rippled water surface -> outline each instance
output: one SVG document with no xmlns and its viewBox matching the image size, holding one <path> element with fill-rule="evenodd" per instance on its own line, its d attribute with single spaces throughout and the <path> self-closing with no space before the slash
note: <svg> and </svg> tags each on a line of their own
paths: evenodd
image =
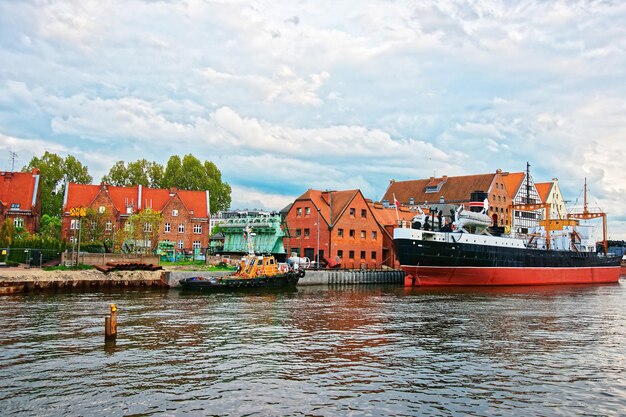
<svg viewBox="0 0 626 417">
<path fill-rule="evenodd" d="M 327 415 L 564 415 L 626 415 L 626 282 L 619 285 L 595 286 L 525 287 L 505 289 L 409 289 L 390 287 L 303 288 L 293 292 L 209 295 L 166 291 L 140 291 L 3 296 L 0 300 L 0 414 L 5 415 Z M 118 338 L 115 346 L 105 346 L 103 333 L 109 302 L 118 304 Z"/>
</svg>

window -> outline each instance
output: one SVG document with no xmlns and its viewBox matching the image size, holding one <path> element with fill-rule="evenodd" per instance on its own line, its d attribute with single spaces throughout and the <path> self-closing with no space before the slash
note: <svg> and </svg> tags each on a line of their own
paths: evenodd
<svg viewBox="0 0 626 417">
<path fill-rule="evenodd" d="M 376 240 L 377 238 L 377 233 L 376 231 L 372 231 L 372 240 Z"/>
<path fill-rule="evenodd" d="M 202 225 L 200 224 L 194 224 L 193 231 L 194 234 L 201 234 L 202 232 Z"/>
<path fill-rule="evenodd" d="M 352 238 L 356 237 L 355 236 L 355 231 L 354 229 L 350 229 L 349 233 L 349 237 Z"/>
<path fill-rule="evenodd" d="M 178 243 L 178 247 L 179 249 L 183 249 L 183 240 L 179 240 Z"/>
<path fill-rule="evenodd" d="M 350 216 L 353 217 L 355 216 L 355 208 L 350 208 Z"/>
<path fill-rule="evenodd" d="M 376 260 L 377 256 L 377 255 L 376 251 L 372 251 L 371 254 L 371 258 L 372 260 Z"/>
<path fill-rule="evenodd" d="M 361 231 L 360 235 L 361 239 L 366 239 L 366 232 L 365 230 L 361 230 Z"/>
<path fill-rule="evenodd" d="M 20 210 L 20 203 L 12 203 L 11 206 L 10 210 Z"/>
<path fill-rule="evenodd" d="M 92 220 L 91 223 L 91 230 L 95 230 L 97 226 L 97 222 Z"/>
<path fill-rule="evenodd" d="M 73 236 L 71 236 L 69 240 L 70 243 L 74 243 L 76 242 L 76 238 Z"/>
<path fill-rule="evenodd" d="M 178 210 L 172 210 L 172 215 L 173 217 L 177 217 L 178 215 Z"/>
<path fill-rule="evenodd" d="M 434 186 L 428 186 L 425 188 L 425 192 L 428 193 L 434 193 L 438 191 L 439 189 L 440 188 L 436 185 Z"/>
<path fill-rule="evenodd" d="M 349 259 L 354 259 L 354 251 L 352 250 L 350 251 L 349 252 Z"/>
<path fill-rule="evenodd" d="M 99 209 L 99 213 L 101 214 L 105 213 L 105 209 L 106 210 L 104 206 L 100 206 Z"/>
<path fill-rule="evenodd" d="M 145 233 L 151 232 L 152 230 L 152 224 L 148 223 L 145 223 L 144 225 L 144 229 L 143 229 Z"/>
<path fill-rule="evenodd" d="M 310 229 L 309 228 L 305 228 L 304 231 L 304 237 L 309 237 L 310 233 Z"/>
<path fill-rule="evenodd" d="M 178 227 L 178 233 L 184 233 L 185 231 L 185 225 L 183 224 L 179 224 Z"/>
<path fill-rule="evenodd" d="M 302 229 L 298 228 L 296 230 L 296 237 L 300 237 L 301 235 L 301 230 Z"/>
<path fill-rule="evenodd" d="M 341 229 L 338 229 L 338 237 L 343 237 L 343 229 L 339 228 Z"/>
<path fill-rule="evenodd" d="M 310 215 L 310 207 L 306 207 L 305 210 L 305 215 Z"/>
<path fill-rule="evenodd" d="M 199 241 L 193 241 L 193 242 L 192 246 L 194 250 L 197 249 L 201 249 L 201 242 Z"/>
<path fill-rule="evenodd" d="M 126 231 L 130 231 L 131 229 L 131 223 L 129 222 L 125 222 L 124 226 L 124 230 Z"/>
<path fill-rule="evenodd" d="M 164 232 L 166 233 L 170 233 L 171 229 L 171 224 L 169 223 L 165 223 L 164 226 Z"/>
<path fill-rule="evenodd" d="M 72 219 L 70 225 L 70 229 L 75 230 L 81 229 L 80 228 L 80 221 L 77 219 Z"/>
<path fill-rule="evenodd" d="M 343 250 L 338 250 L 337 252 L 337 256 L 341 258 L 343 257 Z"/>
<path fill-rule="evenodd" d="M 112 229 L 112 222 L 111 220 L 107 220 L 105 224 L 105 230 L 107 231 L 111 231 Z"/>
<path fill-rule="evenodd" d="M 297 208 L 296 211 L 296 216 L 298 216 L 298 217 L 302 216 L 302 208 Z"/>
<path fill-rule="evenodd" d="M 366 218 L 367 216 L 367 211 L 366 209 L 362 209 L 361 212 L 361 216 L 362 218 Z"/>
<path fill-rule="evenodd" d="M 20 217 L 18 217 L 14 219 L 14 225 L 16 228 L 19 227 L 24 227 L 24 219 Z"/>
<path fill-rule="evenodd" d="M 366 252 L 365 251 L 361 251 L 360 254 L 360 259 L 363 260 L 364 260 L 366 256 Z"/>
</svg>

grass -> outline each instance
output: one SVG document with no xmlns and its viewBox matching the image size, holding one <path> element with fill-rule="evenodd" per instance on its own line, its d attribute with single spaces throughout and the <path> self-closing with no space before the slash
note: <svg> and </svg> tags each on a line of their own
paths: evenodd
<svg viewBox="0 0 626 417">
<path fill-rule="evenodd" d="M 95 268 L 91 265 L 86 265 L 80 264 L 77 266 L 67 266 L 63 265 L 44 267 L 41 269 L 48 271 L 53 271 L 57 270 L 62 271 L 67 271 L 88 270 L 93 269 Z"/>
<path fill-rule="evenodd" d="M 163 267 L 171 267 L 175 268 L 179 267 L 182 269 L 189 269 L 207 271 L 233 271 L 237 269 L 233 266 L 221 265 L 206 265 L 204 261 L 199 260 L 195 261 L 179 261 L 177 262 L 161 261 L 160 264 Z"/>
</svg>

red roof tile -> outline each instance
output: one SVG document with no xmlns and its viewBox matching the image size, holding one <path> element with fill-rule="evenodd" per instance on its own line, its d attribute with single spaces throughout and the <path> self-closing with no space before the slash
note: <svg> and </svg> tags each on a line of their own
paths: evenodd
<svg viewBox="0 0 626 417">
<path fill-rule="evenodd" d="M 469 201 L 472 191 L 481 191 L 488 192 L 496 173 L 451 177 L 434 178 L 404 181 L 395 181 L 391 182 L 383 198 L 393 204 L 395 194 L 396 199 L 403 204 L 409 204 L 410 199 L 414 198 L 414 204 L 435 203 L 439 202 L 441 196 L 443 196 L 445 202 Z M 439 191 L 427 193 L 426 186 L 435 186 L 441 184 Z"/>
<path fill-rule="evenodd" d="M 37 191 L 39 172 L 37 169 L 32 172 L 0 172 L 0 201 L 6 205 L 9 211 L 13 205 L 19 205 L 19 211 L 32 211 L 33 207 L 33 197 Z"/>
<path fill-rule="evenodd" d="M 502 178 L 508 195 L 511 200 L 514 198 L 517 192 L 520 187 L 525 176 L 525 173 L 521 172 L 516 173 L 503 173 Z"/>
<path fill-rule="evenodd" d="M 207 195 L 205 191 L 187 191 L 179 190 L 178 193 L 184 205 L 190 210 L 194 211 L 193 217 L 198 218 L 204 218 L 209 217 L 207 203 Z"/>
<path fill-rule="evenodd" d="M 349 204 L 360 191 L 356 190 L 330 191 L 323 191 L 310 189 L 295 200 L 311 200 L 316 207 L 320 209 L 320 214 L 326 222 L 326 223 L 330 225 L 337 221 L 338 219 Z"/>
<path fill-rule="evenodd" d="M 554 184 L 553 182 L 548 182 L 544 183 L 536 183 L 534 184 L 536 189 L 537 189 L 539 196 L 542 202 L 546 202 L 548 198 L 550 192 Z"/>
<path fill-rule="evenodd" d="M 99 193 L 100 189 L 99 185 L 78 184 L 69 182 L 66 192 L 67 198 L 64 204 L 64 212 L 68 212 L 70 208 L 84 207 L 88 207 Z"/>
</svg>

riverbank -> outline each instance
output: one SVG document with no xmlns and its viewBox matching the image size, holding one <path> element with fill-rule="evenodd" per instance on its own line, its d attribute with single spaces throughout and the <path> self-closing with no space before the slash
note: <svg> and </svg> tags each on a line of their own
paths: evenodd
<svg viewBox="0 0 626 417">
<path fill-rule="evenodd" d="M 23 292 L 30 292 L 55 290 L 125 288 L 144 288 L 149 287 L 164 288 L 168 286 L 162 281 L 163 271 L 117 271 L 106 274 L 96 270 L 58 270 L 48 271 L 37 268 L 26 268 L 22 266 L 10 267 L 0 269 L 0 286 L 23 286 Z"/>
</svg>

